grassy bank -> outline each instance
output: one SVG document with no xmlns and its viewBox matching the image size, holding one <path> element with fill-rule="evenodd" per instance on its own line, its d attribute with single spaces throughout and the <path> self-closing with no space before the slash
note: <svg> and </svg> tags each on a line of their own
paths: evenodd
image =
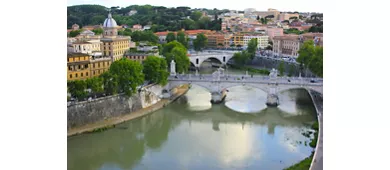
<svg viewBox="0 0 390 170">
<path fill-rule="evenodd" d="M 303 160 L 289 167 L 284 169 L 285 170 L 309 170 L 311 165 L 312 160 L 314 155 L 314 150 L 311 155 Z M 318 135 L 319 126 L 318 122 L 315 122 L 311 127 L 314 131 L 315 129 L 314 136 L 314 137 L 309 144 L 312 148 L 315 148 L 317 143 Z M 305 136 L 308 134 L 302 134 Z"/>
<path fill-rule="evenodd" d="M 271 73 L 267 70 L 263 69 L 257 69 L 246 66 L 233 65 L 229 65 L 229 67 L 240 70 L 247 71 L 249 72 L 247 73 L 254 73 L 266 75 L 268 75 Z"/>
</svg>

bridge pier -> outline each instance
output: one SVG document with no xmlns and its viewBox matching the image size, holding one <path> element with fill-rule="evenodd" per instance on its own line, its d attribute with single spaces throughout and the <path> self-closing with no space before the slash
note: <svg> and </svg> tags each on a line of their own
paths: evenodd
<svg viewBox="0 0 390 170">
<path fill-rule="evenodd" d="M 219 104 L 223 102 L 226 97 L 226 91 L 221 91 L 223 92 L 212 92 L 211 95 L 211 103 L 215 104 Z"/>
<path fill-rule="evenodd" d="M 275 94 L 268 94 L 267 96 L 267 100 L 266 105 L 272 107 L 277 107 L 279 104 L 279 99 L 277 95 Z"/>
</svg>

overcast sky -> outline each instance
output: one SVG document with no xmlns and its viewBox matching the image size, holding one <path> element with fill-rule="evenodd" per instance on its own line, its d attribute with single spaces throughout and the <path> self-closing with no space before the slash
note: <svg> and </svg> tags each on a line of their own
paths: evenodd
<svg viewBox="0 0 390 170">
<path fill-rule="evenodd" d="M 132 5 L 142 5 L 149 4 L 155 6 L 175 7 L 180 6 L 185 6 L 193 8 L 204 8 L 211 9 L 215 8 L 219 9 L 242 10 L 246 8 L 254 8 L 259 11 L 264 11 L 269 8 L 273 8 L 282 11 L 288 11 L 311 12 L 323 12 L 323 4 L 324 0 L 225 0 L 221 1 L 211 0 L 68 0 L 67 2 L 68 6 L 84 4 L 95 4 L 102 5 L 108 7 L 114 6 L 125 7 Z"/>
</svg>

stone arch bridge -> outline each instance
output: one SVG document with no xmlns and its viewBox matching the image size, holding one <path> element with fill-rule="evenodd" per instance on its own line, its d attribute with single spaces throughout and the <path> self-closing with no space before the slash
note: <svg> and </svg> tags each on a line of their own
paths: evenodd
<svg viewBox="0 0 390 170">
<path fill-rule="evenodd" d="M 216 59 L 222 63 L 222 65 L 226 65 L 229 60 L 233 58 L 234 52 L 232 51 L 224 51 L 220 52 L 210 51 L 204 51 L 206 52 L 190 53 L 189 59 L 190 57 L 190 61 L 195 67 L 199 68 L 204 61 L 212 58 Z"/>
<path fill-rule="evenodd" d="M 170 77 L 168 78 L 169 82 L 164 88 L 169 92 L 174 88 L 181 85 L 186 84 L 194 84 L 203 87 L 209 91 L 212 95 L 212 102 L 217 103 L 222 102 L 225 96 L 226 89 L 231 87 L 238 86 L 248 86 L 260 89 L 267 93 L 267 105 L 272 106 L 276 106 L 279 104 L 278 95 L 282 92 L 286 90 L 301 88 L 308 90 L 312 90 L 317 92 L 321 94 L 323 93 L 323 79 L 318 79 L 314 80 L 310 78 L 294 77 L 276 77 L 277 73 L 273 69 L 270 76 L 260 76 L 238 75 L 226 75 L 221 72 L 222 69 L 211 74 L 202 75 L 194 74 L 188 74 L 176 75 L 176 73 L 172 72 Z"/>
</svg>

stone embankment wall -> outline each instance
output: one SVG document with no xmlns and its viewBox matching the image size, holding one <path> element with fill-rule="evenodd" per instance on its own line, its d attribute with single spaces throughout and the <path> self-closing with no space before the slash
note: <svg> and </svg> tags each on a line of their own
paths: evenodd
<svg viewBox="0 0 390 170">
<path fill-rule="evenodd" d="M 131 97 L 127 97 L 122 94 L 104 97 L 102 98 L 94 99 L 90 101 L 85 101 L 70 105 L 67 109 L 67 128 L 69 129 L 75 127 L 80 126 L 110 118 L 120 116 L 131 113 L 140 109 L 145 108 L 154 104 L 161 100 L 162 87 L 158 85 L 151 85 L 146 87 L 139 93 L 135 94 Z"/>
</svg>

